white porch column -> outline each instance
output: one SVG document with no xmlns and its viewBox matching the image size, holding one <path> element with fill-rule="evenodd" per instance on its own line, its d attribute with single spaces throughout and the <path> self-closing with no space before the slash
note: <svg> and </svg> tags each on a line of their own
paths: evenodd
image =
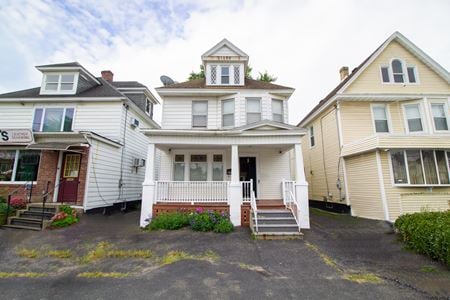
<svg viewBox="0 0 450 300">
<path fill-rule="evenodd" d="M 295 163 L 295 188 L 296 198 L 299 204 L 299 207 L 297 207 L 297 212 L 300 220 L 300 227 L 306 229 L 310 229 L 309 210 L 309 203 L 308 188 L 308 184 L 305 179 L 303 159 L 302 154 L 301 145 L 302 144 L 298 143 L 294 145 Z"/>
<path fill-rule="evenodd" d="M 242 194 L 241 185 L 239 179 L 239 160 L 238 145 L 231 145 L 231 181 L 229 191 L 229 198 L 228 200 L 230 208 L 230 219 L 234 226 L 241 226 L 241 214 Z"/>
<path fill-rule="evenodd" d="M 152 213 L 153 205 L 155 194 L 155 187 L 156 185 L 154 180 L 155 168 L 155 144 L 151 143 L 148 146 L 145 171 L 145 178 L 143 184 L 142 198 L 141 205 L 141 209 L 140 226 L 144 227 L 148 225 L 149 221 L 152 217 Z"/>
</svg>

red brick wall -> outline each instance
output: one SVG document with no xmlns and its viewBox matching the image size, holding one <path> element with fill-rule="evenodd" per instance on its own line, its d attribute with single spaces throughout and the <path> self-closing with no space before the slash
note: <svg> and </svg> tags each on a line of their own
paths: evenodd
<svg viewBox="0 0 450 300">
<path fill-rule="evenodd" d="M 49 190 L 51 193 L 48 198 L 49 203 L 53 201 L 53 195 L 56 178 L 59 151 L 42 151 L 41 154 L 37 179 L 36 183 L 33 187 L 32 194 L 32 202 L 41 202 L 43 193 L 45 192 L 47 183 L 49 180 Z M 86 180 L 88 160 L 89 148 L 84 147 L 76 150 L 82 152 L 80 168 L 78 192 L 76 205 L 81 205 L 83 204 L 85 188 L 86 188 Z M 19 185 L 13 184 L 0 184 L 0 196 L 5 196 L 11 192 L 19 188 L 16 194 L 15 192 L 15 197 L 19 197 L 25 200 L 29 192 Z"/>
</svg>

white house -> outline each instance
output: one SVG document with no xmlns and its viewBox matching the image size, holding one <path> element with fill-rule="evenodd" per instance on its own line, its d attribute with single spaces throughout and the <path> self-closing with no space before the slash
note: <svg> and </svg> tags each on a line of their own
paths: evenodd
<svg viewBox="0 0 450 300">
<path fill-rule="evenodd" d="M 256 232 L 286 232 L 293 228 L 297 233 L 300 228 L 309 228 L 308 195 L 303 166 L 301 147 L 301 138 L 307 131 L 288 124 L 288 101 L 295 89 L 287 87 L 246 78 L 245 74 L 249 59 L 248 55 L 225 39 L 201 56 L 206 78 L 179 83 L 168 84 L 157 89 L 163 100 L 162 127 L 141 130 L 149 139 L 145 180 L 143 187 L 141 226 L 145 226 L 153 216 L 159 212 L 203 206 L 212 209 L 229 211 L 231 221 L 238 226 L 250 223 Z M 260 220 L 269 212 L 280 213 L 266 222 Z M 286 209 L 290 216 L 289 225 L 280 221 Z M 271 211 L 261 210 L 270 207 Z"/>
<path fill-rule="evenodd" d="M 139 130 L 139 127 L 150 128 L 160 128 L 152 119 L 153 105 L 158 103 L 147 87 L 135 81 L 113 81 L 113 72 L 104 70 L 101 77 L 96 77 L 77 62 L 68 63 L 39 66 L 37 68 L 42 74 L 42 83 L 40 87 L 8 93 L 0 95 L 0 130 L 3 137 L 0 141 L 0 192 L 6 194 L 14 192 L 15 197 L 29 198 L 34 202 L 42 202 L 42 195 L 47 189 L 50 193 L 49 202 L 66 203 L 88 210 L 140 200 L 144 175 L 144 169 L 148 140 Z M 32 192 L 22 187 L 27 183 Z"/>
</svg>

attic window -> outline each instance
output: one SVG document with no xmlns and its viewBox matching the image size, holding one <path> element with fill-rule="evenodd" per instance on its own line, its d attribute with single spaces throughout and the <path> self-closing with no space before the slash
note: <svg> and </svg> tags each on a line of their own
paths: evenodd
<svg viewBox="0 0 450 300">
<path fill-rule="evenodd" d="M 75 73 L 66 73 L 62 74 L 44 74 L 44 80 L 43 85 L 41 88 L 41 94 L 74 94 L 76 90 L 77 81 L 78 77 Z"/>
<path fill-rule="evenodd" d="M 221 84 L 229 84 L 230 82 L 229 66 L 221 66 Z"/>
<path fill-rule="evenodd" d="M 240 83 L 240 67 L 239 65 L 235 65 L 234 68 L 234 83 L 235 85 L 239 85 Z"/>
<path fill-rule="evenodd" d="M 409 83 L 410 84 L 416 84 L 418 80 L 417 75 L 417 71 L 416 66 L 407 65 L 405 61 L 401 60 L 402 59 L 394 58 L 389 65 L 385 65 L 380 67 L 381 74 L 381 78 L 383 83 L 405 84 Z"/>
</svg>

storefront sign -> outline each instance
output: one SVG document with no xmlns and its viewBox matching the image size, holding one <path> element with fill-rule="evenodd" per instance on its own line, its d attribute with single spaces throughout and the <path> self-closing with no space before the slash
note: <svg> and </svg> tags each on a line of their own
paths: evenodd
<svg viewBox="0 0 450 300">
<path fill-rule="evenodd" d="M 30 129 L 0 129 L 0 144 L 27 144 L 33 142 L 33 135 Z"/>
</svg>

